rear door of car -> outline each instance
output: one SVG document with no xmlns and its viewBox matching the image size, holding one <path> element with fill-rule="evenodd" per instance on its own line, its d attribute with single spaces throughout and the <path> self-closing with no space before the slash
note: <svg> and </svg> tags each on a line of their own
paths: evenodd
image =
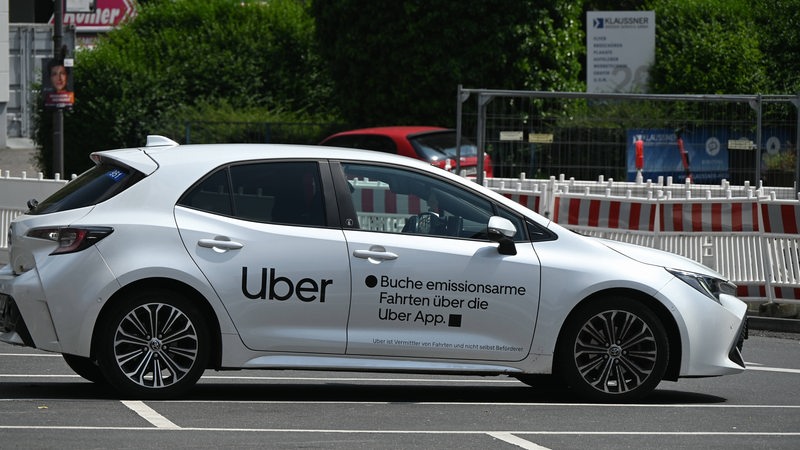
<svg viewBox="0 0 800 450">
<path fill-rule="evenodd" d="M 185 247 L 224 303 L 245 345 L 253 350 L 344 354 L 350 295 L 350 279 L 347 250 L 342 231 L 337 225 L 335 200 L 325 197 L 323 185 L 331 181 L 327 165 L 311 161 L 268 161 L 233 165 L 216 170 L 186 193 L 175 208 L 175 217 Z"/>
</svg>

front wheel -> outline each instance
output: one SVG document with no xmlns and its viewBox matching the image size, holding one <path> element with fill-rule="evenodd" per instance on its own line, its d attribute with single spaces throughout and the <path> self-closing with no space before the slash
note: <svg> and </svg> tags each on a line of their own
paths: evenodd
<svg viewBox="0 0 800 450">
<path fill-rule="evenodd" d="M 191 300 L 176 292 L 162 289 L 152 289 L 136 293 L 121 301 L 106 316 L 104 326 L 99 330 L 97 353 L 99 365 L 109 383 L 123 395 L 142 398 L 167 398 L 179 395 L 191 388 L 198 380 L 206 367 L 209 356 L 210 339 L 205 319 Z"/>
<path fill-rule="evenodd" d="M 594 401 L 613 402 L 624 402 L 637 400 L 651 392 L 663 378 L 669 357 L 669 346 L 665 329 L 655 314 L 641 302 L 627 297 L 615 297 L 592 301 L 570 318 L 559 341 L 556 358 L 557 362 L 556 369 L 570 387 L 582 395 Z"/>
</svg>

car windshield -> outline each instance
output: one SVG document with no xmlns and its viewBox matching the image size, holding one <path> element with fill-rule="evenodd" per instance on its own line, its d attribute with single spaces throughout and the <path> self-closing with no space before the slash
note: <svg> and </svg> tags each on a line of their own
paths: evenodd
<svg viewBox="0 0 800 450">
<path fill-rule="evenodd" d="M 409 140 L 418 154 L 428 159 L 439 159 L 443 157 L 452 158 L 456 158 L 456 136 L 455 132 L 449 131 L 429 133 L 416 136 L 410 137 Z M 475 157 L 477 154 L 477 147 L 474 143 L 467 139 L 462 137 L 461 142 L 461 157 Z"/>
<path fill-rule="evenodd" d="M 34 207 L 29 213 L 33 215 L 46 214 L 94 205 L 110 198 L 116 195 L 142 179 L 144 175 L 139 172 L 119 165 L 108 163 L 102 163 L 85 172 L 80 176 Z"/>
</svg>

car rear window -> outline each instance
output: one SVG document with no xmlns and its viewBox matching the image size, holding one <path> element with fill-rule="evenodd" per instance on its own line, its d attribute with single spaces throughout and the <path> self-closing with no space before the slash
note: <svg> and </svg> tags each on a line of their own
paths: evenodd
<svg viewBox="0 0 800 450">
<path fill-rule="evenodd" d="M 102 163 L 97 165 L 66 185 L 55 193 L 35 206 L 29 213 L 33 215 L 45 214 L 91 206 L 113 197 L 144 178 L 142 173 L 129 168 L 111 163 Z"/>
<path fill-rule="evenodd" d="M 434 155 L 440 158 L 442 154 L 449 158 L 456 158 L 456 136 L 455 132 L 447 131 L 442 132 L 426 133 L 408 138 L 416 152 L 427 159 L 431 159 Z M 461 142 L 461 157 L 473 157 L 477 155 L 477 147 L 474 143 L 467 139 L 462 137 Z"/>
</svg>

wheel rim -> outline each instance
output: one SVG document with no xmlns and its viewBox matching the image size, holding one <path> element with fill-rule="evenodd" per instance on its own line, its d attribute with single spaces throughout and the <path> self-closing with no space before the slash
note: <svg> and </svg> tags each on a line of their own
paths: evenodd
<svg viewBox="0 0 800 450">
<path fill-rule="evenodd" d="M 638 316 L 627 311 L 614 310 L 603 312 L 594 316 L 585 323 L 578 333 L 574 349 L 574 357 L 579 374 L 588 385 L 601 392 L 612 394 L 621 394 L 634 390 L 643 384 L 652 373 L 656 364 L 659 349 L 653 332 L 648 324 Z"/>
<path fill-rule="evenodd" d="M 180 310 L 170 305 L 158 303 L 140 305 L 128 313 L 120 322 L 115 333 L 114 344 L 114 354 L 118 367 L 127 378 L 139 386 L 150 388 L 161 388 L 170 386 L 181 380 L 192 368 L 198 357 L 198 336 L 191 319 Z"/>
</svg>

